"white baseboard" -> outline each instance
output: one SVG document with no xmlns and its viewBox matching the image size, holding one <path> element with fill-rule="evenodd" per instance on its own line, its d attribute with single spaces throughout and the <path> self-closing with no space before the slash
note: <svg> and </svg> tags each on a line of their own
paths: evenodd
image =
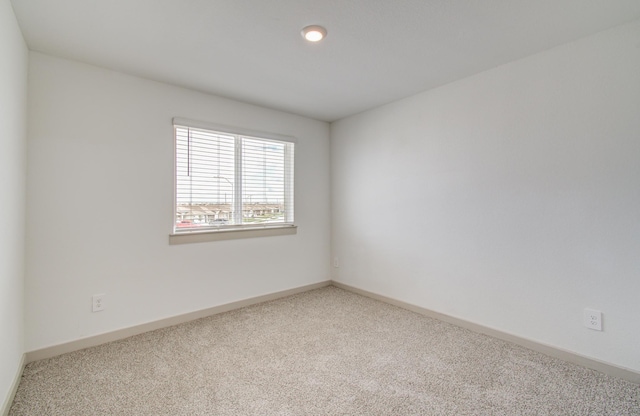
<svg viewBox="0 0 640 416">
<path fill-rule="evenodd" d="M 495 329 L 437 312 L 418 306 L 336 281 L 331 281 L 334 286 L 405 309 L 479 333 L 513 343 L 534 351 L 556 358 L 592 369 L 608 375 L 624 379 L 640 385 L 640 373 L 630 369 L 618 366 L 562 349 Z"/>
<path fill-rule="evenodd" d="M 16 393 L 23 373 L 26 358 L 26 354 L 23 354 L 17 371 L 15 375 L 9 391 L 7 396 L 4 400 L 1 408 L 0 406 L 0 416 L 8 416 L 11 407 Z"/>
<path fill-rule="evenodd" d="M 146 323 L 127 328 L 87 337 L 61 344 L 51 346 L 36 350 L 30 351 L 26 353 L 26 363 L 48 358 L 122 339 L 154 330 L 172 326 L 209 316 L 284 297 L 331 285 L 331 280 L 307 285 L 255 297 L 218 306 Z"/>
<path fill-rule="evenodd" d="M 7 414 L 18 386 L 24 364 L 42 359 L 48 358 L 140 334 L 146 332 L 171 326 L 256 304 L 331 285 L 374 299 L 390 304 L 479 333 L 494 337 L 559 359 L 579 365 L 616 377 L 640 384 L 640 373 L 630 369 L 618 366 L 555 347 L 458 318 L 443 314 L 418 306 L 339 282 L 329 280 L 226 304 L 177 316 L 72 341 L 67 343 L 55 345 L 32 351 L 26 353 L 21 364 L 21 370 L 16 378 L 9 402 L 4 404 L 2 416 Z"/>
</svg>

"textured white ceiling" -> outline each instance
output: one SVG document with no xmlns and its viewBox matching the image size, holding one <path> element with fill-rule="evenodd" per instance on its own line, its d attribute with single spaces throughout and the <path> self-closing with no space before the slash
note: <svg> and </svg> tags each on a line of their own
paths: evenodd
<svg viewBox="0 0 640 416">
<path fill-rule="evenodd" d="M 444 84 L 640 17 L 640 0 L 54 0 L 11 0 L 30 49 L 178 85 L 327 121 L 331 121 Z M 304 42 L 299 31 L 308 24 L 320 24 L 328 29 L 328 37 L 318 45 Z"/>
</svg>

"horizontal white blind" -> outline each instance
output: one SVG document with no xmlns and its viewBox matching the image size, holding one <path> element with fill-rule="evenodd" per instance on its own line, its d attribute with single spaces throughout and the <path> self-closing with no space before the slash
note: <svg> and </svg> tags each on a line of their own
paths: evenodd
<svg viewBox="0 0 640 416">
<path fill-rule="evenodd" d="M 226 228 L 293 223 L 293 166 L 294 144 L 290 143 L 180 126 L 175 126 L 176 153 L 175 232 L 201 230 L 208 228 Z"/>
</svg>

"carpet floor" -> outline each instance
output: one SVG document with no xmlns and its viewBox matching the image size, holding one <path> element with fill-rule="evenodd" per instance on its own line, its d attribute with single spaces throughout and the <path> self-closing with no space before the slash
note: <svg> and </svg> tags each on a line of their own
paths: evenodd
<svg viewBox="0 0 640 416">
<path fill-rule="evenodd" d="M 25 369 L 9 415 L 295 415 L 640 415 L 640 386 L 528 350 L 331 286 L 209 317 L 29 364 Z"/>
</svg>

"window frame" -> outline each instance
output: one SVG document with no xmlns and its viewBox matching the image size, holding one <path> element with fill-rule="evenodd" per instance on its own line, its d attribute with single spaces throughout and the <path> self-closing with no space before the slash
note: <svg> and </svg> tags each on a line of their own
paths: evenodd
<svg viewBox="0 0 640 416">
<path fill-rule="evenodd" d="M 200 229 L 195 228 L 178 230 L 176 224 L 178 199 L 177 190 L 178 173 L 177 160 L 177 145 L 176 128 L 182 128 L 197 129 L 236 137 L 236 145 L 238 144 L 237 137 L 270 141 L 295 145 L 291 150 L 291 161 L 285 164 L 285 179 L 285 188 L 290 188 L 284 192 L 289 194 L 286 204 L 294 211 L 295 203 L 295 153 L 294 149 L 297 142 L 296 138 L 290 136 L 218 124 L 175 117 L 173 121 L 173 206 L 172 225 L 169 240 L 170 244 L 180 244 L 268 236 L 289 235 L 298 233 L 294 218 L 289 222 L 267 223 L 253 223 L 237 224 L 221 227 L 204 227 Z"/>
</svg>

